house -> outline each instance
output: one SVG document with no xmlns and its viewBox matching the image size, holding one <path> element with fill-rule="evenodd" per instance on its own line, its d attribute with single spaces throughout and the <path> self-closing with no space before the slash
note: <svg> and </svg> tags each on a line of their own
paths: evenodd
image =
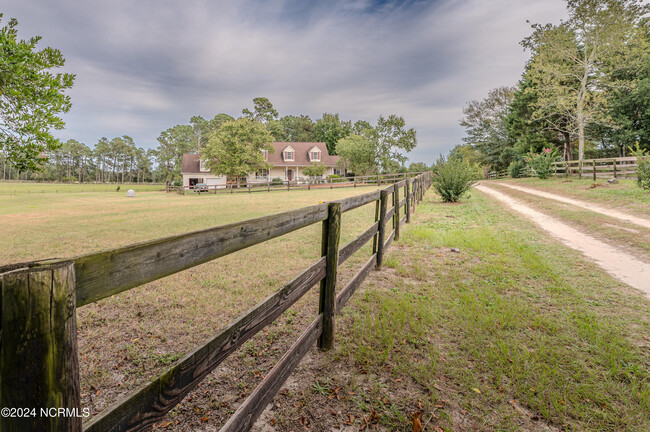
<svg viewBox="0 0 650 432">
<path fill-rule="evenodd" d="M 325 143 L 317 142 L 271 142 L 275 151 L 271 153 L 264 151 L 266 161 L 272 166 L 269 170 L 262 170 L 250 174 L 245 180 L 249 183 L 266 183 L 276 178 L 280 178 L 284 182 L 306 182 L 308 177 L 303 174 L 303 169 L 314 164 L 323 164 L 326 168 L 323 178 L 332 175 L 344 176 L 346 172 L 338 167 L 339 156 L 330 156 Z M 185 154 L 183 157 L 181 171 L 184 186 L 191 187 L 199 183 L 205 183 L 210 186 L 225 187 L 228 183 L 225 177 L 212 174 L 205 166 L 199 154 Z"/>
</svg>

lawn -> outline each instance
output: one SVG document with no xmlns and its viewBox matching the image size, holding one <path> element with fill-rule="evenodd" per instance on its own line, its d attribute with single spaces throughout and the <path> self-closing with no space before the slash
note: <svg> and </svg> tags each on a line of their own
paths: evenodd
<svg viewBox="0 0 650 432">
<path fill-rule="evenodd" d="M 199 345 L 229 322 L 279 288 L 320 257 L 321 225 L 316 224 L 290 234 L 78 309 L 79 348 L 83 402 L 97 413 L 121 395 L 154 377 L 172 362 Z M 0 260 L 1 264 L 54 257 L 70 257 L 138 242 L 253 218 L 376 190 L 370 187 L 270 192 L 269 193 L 201 195 L 152 192 L 128 198 L 123 194 L 92 193 L 40 194 L 0 196 Z M 371 205 L 343 214 L 341 244 L 353 239 L 373 223 L 375 208 Z M 317 310 L 315 292 L 303 302 L 310 305 L 304 319 L 313 318 Z M 344 273 L 359 262 L 362 257 L 353 257 L 342 269 Z M 367 245 L 360 253 L 369 254 Z"/>
<path fill-rule="evenodd" d="M 86 183 L 82 184 L 74 183 L 49 183 L 27 182 L 6 182 L 0 181 L 0 196 L 5 195 L 36 194 L 46 194 L 55 193 L 62 194 L 66 193 L 97 192 L 117 192 L 125 195 L 127 190 L 132 189 L 137 192 L 159 191 L 164 190 L 164 185 L 160 184 L 148 184 L 144 183 L 136 184 L 94 184 Z M 117 191 L 118 185 L 120 189 Z"/>
<path fill-rule="evenodd" d="M 335 348 L 325 355 L 313 348 L 260 421 L 281 431 L 344 428 L 413 431 L 413 415 L 429 430 L 642 431 L 650 430 L 650 300 L 615 280 L 575 252 L 544 236 L 533 224 L 510 213 L 478 192 L 459 204 L 442 204 L 431 191 L 386 256 L 383 270 L 372 273 L 337 321 Z M 298 273 L 320 255 L 319 224 L 78 309 L 79 341 L 83 403 L 95 413 L 153 376 Z M 367 188 L 228 195 L 139 194 L 135 199 L 104 193 L 0 197 L 0 263 L 57 256 L 70 256 L 305 206 L 373 190 Z M 223 424 L 316 313 L 316 289 L 224 363 L 157 426 L 165 430 L 212 430 Z M 342 245 L 367 228 L 375 216 L 372 204 L 343 215 Z M 367 246 L 341 268 L 340 284 L 344 283 L 369 251 Z"/>
<path fill-rule="evenodd" d="M 507 212 L 476 191 L 470 199 L 458 204 L 442 204 L 430 193 L 411 224 L 403 230 L 403 239 L 387 252 L 385 271 L 374 273 L 340 318 L 336 349 L 324 358 L 316 353 L 298 373 L 303 377 L 302 386 L 293 386 L 276 398 L 276 406 L 266 420 L 280 422 L 282 431 L 299 430 L 308 417 L 308 425 L 371 427 L 376 423 L 380 429 L 412 431 L 413 414 L 432 430 L 531 431 L 646 431 L 650 429 L 650 301 L 557 242 L 546 238 L 533 224 Z"/>
<path fill-rule="evenodd" d="M 557 177 L 543 180 L 535 178 L 511 179 L 502 179 L 497 182 L 508 182 L 518 185 L 537 189 L 593 203 L 646 217 L 650 216 L 650 191 L 644 190 L 638 187 L 635 180 L 619 179 L 619 184 L 608 184 L 606 180 L 599 179 L 595 182 L 590 178 L 579 179 L 574 177 L 569 178 Z"/>
</svg>

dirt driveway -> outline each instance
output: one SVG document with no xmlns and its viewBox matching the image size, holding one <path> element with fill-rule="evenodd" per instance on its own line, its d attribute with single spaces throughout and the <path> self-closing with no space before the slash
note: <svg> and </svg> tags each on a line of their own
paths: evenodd
<svg viewBox="0 0 650 432">
<path fill-rule="evenodd" d="M 512 209 L 526 216 L 555 238 L 571 248 L 581 251 L 584 255 L 596 263 L 615 278 L 650 295 L 650 263 L 635 257 L 618 248 L 605 243 L 566 224 L 557 219 L 536 210 L 505 194 L 495 190 L 484 183 L 476 185 L 476 189 L 507 205 Z M 573 205 L 633 223 L 639 226 L 650 228 L 650 220 L 636 217 L 556 195 L 521 187 L 498 183 L 501 186 L 505 186 L 525 192 Z"/>
</svg>

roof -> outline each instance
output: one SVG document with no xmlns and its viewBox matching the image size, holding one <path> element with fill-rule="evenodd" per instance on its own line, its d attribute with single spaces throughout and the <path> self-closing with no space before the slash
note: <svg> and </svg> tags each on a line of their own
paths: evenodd
<svg viewBox="0 0 650 432">
<path fill-rule="evenodd" d="M 182 160 L 181 173 L 200 173 L 200 156 L 197 154 L 184 154 Z"/>
<path fill-rule="evenodd" d="M 306 166 L 314 164 L 309 157 L 309 152 L 313 147 L 317 147 L 322 153 L 321 160 L 320 162 L 326 166 L 331 167 L 336 166 L 340 156 L 333 156 L 329 155 L 326 144 L 322 142 L 274 142 L 270 144 L 275 148 L 274 153 L 269 153 L 268 158 L 268 162 L 274 166 Z M 295 150 L 294 160 L 285 162 L 282 155 L 282 151 L 289 146 Z"/>
<path fill-rule="evenodd" d="M 308 152 L 316 146 L 322 153 L 320 163 L 328 167 L 336 167 L 340 157 L 338 156 L 329 155 L 326 144 L 322 142 L 273 142 L 271 144 L 275 151 L 268 154 L 268 162 L 272 165 L 277 167 L 290 166 L 308 166 L 314 164 L 310 160 Z M 200 154 L 184 154 L 182 160 L 181 173 L 200 173 Z M 295 152 L 294 161 L 284 161 L 282 153 L 287 146 L 293 148 Z"/>
</svg>

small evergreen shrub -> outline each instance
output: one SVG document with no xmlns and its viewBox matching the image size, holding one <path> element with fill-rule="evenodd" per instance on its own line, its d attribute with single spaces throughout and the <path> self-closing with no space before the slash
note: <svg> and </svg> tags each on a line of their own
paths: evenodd
<svg viewBox="0 0 650 432">
<path fill-rule="evenodd" d="M 271 184 L 272 186 L 276 186 L 283 185 L 283 180 L 281 178 L 277 177 L 272 179 Z"/>
<path fill-rule="evenodd" d="M 524 177 L 525 173 L 526 166 L 524 161 L 520 160 L 516 160 L 516 161 L 511 162 L 508 168 L 508 173 L 511 178 L 520 178 Z"/>
<path fill-rule="evenodd" d="M 537 154 L 531 152 L 526 159 L 526 161 L 533 170 L 538 178 L 543 179 L 547 179 L 551 172 L 552 164 L 556 161 L 557 157 L 557 150 L 549 148 L 545 148 L 541 153 Z"/>
<path fill-rule="evenodd" d="M 332 179 L 332 183 L 334 183 L 345 182 L 346 180 L 345 178 L 341 178 L 341 176 L 337 175 L 333 174 L 335 175 L 329 175 L 328 178 L 331 179 Z"/>
<path fill-rule="evenodd" d="M 637 141 L 635 149 L 628 147 L 631 155 L 637 157 L 637 185 L 645 190 L 650 190 L 650 155 L 645 150 L 640 148 Z"/>
<path fill-rule="evenodd" d="M 441 196 L 444 202 L 457 202 L 472 186 L 476 181 L 477 177 L 477 173 L 467 162 L 460 159 L 452 159 L 447 161 L 443 156 L 438 161 L 433 177 L 433 185 L 438 194 Z"/>
</svg>

